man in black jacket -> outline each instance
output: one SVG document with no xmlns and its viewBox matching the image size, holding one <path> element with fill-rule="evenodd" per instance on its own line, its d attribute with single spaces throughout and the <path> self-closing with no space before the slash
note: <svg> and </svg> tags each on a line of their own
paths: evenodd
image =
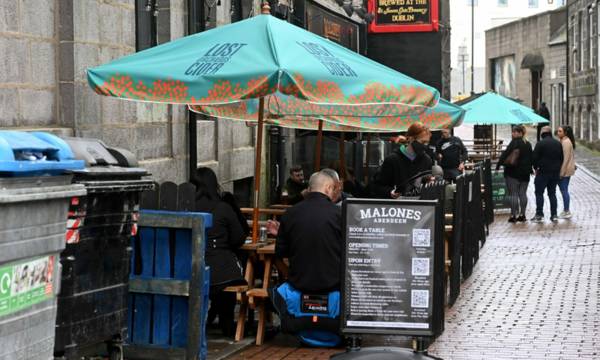
<svg viewBox="0 0 600 360">
<path fill-rule="evenodd" d="M 325 169 L 312 175 L 309 181 L 309 191 L 304 200 L 286 211 L 282 218 L 277 232 L 276 249 L 276 257 L 289 259 L 289 283 L 296 289 L 304 293 L 327 293 L 331 291 L 340 289 L 341 275 L 341 260 L 343 245 L 341 223 L 341 208 L 332 203 L 339 197 L 339 176 L 332 169 Z"/>
<path fill-rule="evenodd" d="M 303 200 L 306 193 L 306 189 L 308 184 L 304 181 L 304 175 L 302 167 L 299 164 L 290 168 L 290 176 L 287 180 L 284 188 L 282 192 L 282 201 L 290 205 L 293 205 Z"/>
<path fill-rule="evenodd" d="M 558 220 L 557 213 L 557 207 L 556 188 L 560 178 L 560 171 L 563 160 L 563 155 L 562 146 L 560 142 L 552 137 L 551 128 L 545 125 L 540 132 L 541 141 L 537 143 L 533 152 L 533 166 L 536 171 L 536 175 L 534 183 L 535 187 L 536 203 L 536 214 L 532 221 L 539 222 L 543 222 L 544 191 L 547 191 L 550 203 L 551 213 L 551 221 L 555 222 Z"/>
<path fill-rule="evenodd" d="M 449 129 L 441 129 L 441 138 L 437 144 L 436 149 L 437 156 L 440 161 L 440 165 L 444 171 L 444 178 L 451 181 L 456 179 L 456 178 L 464 169 L 464 163 L 467 159 L 467 150 L 460 138 L 452 135 Z"/>
</svg>

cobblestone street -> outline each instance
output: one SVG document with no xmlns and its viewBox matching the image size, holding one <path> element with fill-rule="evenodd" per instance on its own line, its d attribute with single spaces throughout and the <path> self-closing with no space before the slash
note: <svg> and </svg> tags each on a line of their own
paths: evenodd
<svg viewBox="0 0 600 360">
<path fill-rule="evenodd" d="M 570 220 L 561 220 L 556 225 L 548 221 L 549 209 L 545 210 L 546 220 L 543 224 L 528 223 L 513 225 L 506 222 L 507 216 L 496 216 L 496 221 L 490 229 L 490 235 L 472 276 L 462 285 L 461 294 L 456 304 L 446 312 L 446 327 L 444 332 L 430 348 L 429 353 L 447 359 L 600 359 L 600 316 L 599 311 L 600 285 L 600 183 L 580 170 L 571 181 L 572 210 L 575 216 Z M 534 210 L 533 182 L 530 182 L 528 216 L 533 216 Z M 559 212 L 563 209 L 559 194 Z"/>
</svg>

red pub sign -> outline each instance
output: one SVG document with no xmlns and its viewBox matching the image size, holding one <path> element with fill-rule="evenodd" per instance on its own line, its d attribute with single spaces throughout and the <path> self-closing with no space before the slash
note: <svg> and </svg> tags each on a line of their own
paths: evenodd
<svg viewBox="0 0 600 360">
<path fill-rule="evenodd" d="M 369 32 L 376 33 L 403 32 L 425 32 L 438 31 L 439 26 L 438 15 L 438 0 L 368 0 L 368 11 L 376 16 L 369 26 Z"/>
</svg>

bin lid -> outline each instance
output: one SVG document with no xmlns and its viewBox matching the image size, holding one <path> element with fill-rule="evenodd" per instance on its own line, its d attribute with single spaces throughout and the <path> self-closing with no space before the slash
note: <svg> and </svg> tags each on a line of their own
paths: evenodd
<svg viewBox="0 0 600 360">
<path fill-rule="evenodd" d="M 63 140 L 56 136 L 46 132 L 32 132 L 0 130 L 0 176 L 9 176 L 54 175 L 84 168 L 84 162 L 75 159 L 74 155 L 70 148 Z"/>
<path fill-rule="evenodd" d="M 85 161 L 85 168 L 75 172 L 83 175 L 106 176 L 123 175 L 127 176 L 136 175 L 148 175 L 147 170 L 137 167 L 137 160 L 133 154 L 126 150 L 117 148 L 108 147 L 105 143 L 98 139 L 88 138 L 63 137 L 63 140 L 70 146 L 75 158 Z"/>
<path fill-rule="evenodd" d="M 97 139 L 83 138 L 67 137 L 63 137 L 64 141 L 69 145 L 74 154 L 75 158 L 85 161 L 86 167 L 97 166 L 104 166 L 113 165 L 118 166 L 119 164 L 116 158 L 111 155 L 106 146 L 101 140 Z"/>
</svg>

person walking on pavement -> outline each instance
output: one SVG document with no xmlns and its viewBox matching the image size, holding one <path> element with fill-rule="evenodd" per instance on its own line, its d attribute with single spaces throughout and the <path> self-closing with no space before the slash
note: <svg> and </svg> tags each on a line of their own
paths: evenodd
<svg viewBox="0 0 600 360">
<path fill-rule="evenodd" d="M 571 176 L 575 174 L 576 167 L 574 158 L 575 140 L 572 128 L 569 126 L 562 126 L 557 129 L 557 134 L 562 146 L 563 152 L 563 160 L 560 172 L 559 188 L 563 199 L 563 211 L 560 215 L 561 218 L 567 219 L 572 217 L 570 210 L 570 197 L 568 188 Z"/>
<path fill-rule="evenodd" d="M 533 164 L 536 174 L 534 183 L 535 187 L 536 205 L 536 214 L 532 221 L 539 222 L 543 222 L 544 191 L 547 191 L 550 203 L 551 213 L 550 220 L 554 222 L 558 221 L 557 210 L 556 188 L 560 178 L 560 172 L 564 157 L 561 143 L 552 137 L 552 131 L 550 126 L 544 126 L 541 130 L 540 134 L 541 140 L 536 145 L 533 152 Z"/>
<path fill-rule="evenodd" d="M 464 163 L 467 159 L 468 152 L 460 138 L 451 134 L 449 129 L 441 129 L 441 138 L 438 142 L 436 148 L 437 157 L 444 172 L 444 178 L 447 180 L 452 181 L 456 179 L 464 169 Z"/>
<path fill-rule="evenodd" d="M 532 172 L 532 144 L 525 138 L 526 132 L 525 126 L 519 125 L 512 127 L 512 140 L 501 155 L 496 167 L 497 171 L 501 165 L 504 167 L 504 175 L 511 206 L 511 215 L 507 222 L 526 222 L 526 210 L 528 201 L 527 194 L 527 190 Z"/>
<path fill-rule="evenodd" d="M 537 112 L 537 114 L 546 119 L 547 119 L 549 122 L 551 117 L 548 109 L 545 102 L 542 102 Z M 546 123 L 538 123 L 537 128 L 537 141 L 538 143 L 541 139 L 541 129 L 548 124 Z"/>
</svg>

